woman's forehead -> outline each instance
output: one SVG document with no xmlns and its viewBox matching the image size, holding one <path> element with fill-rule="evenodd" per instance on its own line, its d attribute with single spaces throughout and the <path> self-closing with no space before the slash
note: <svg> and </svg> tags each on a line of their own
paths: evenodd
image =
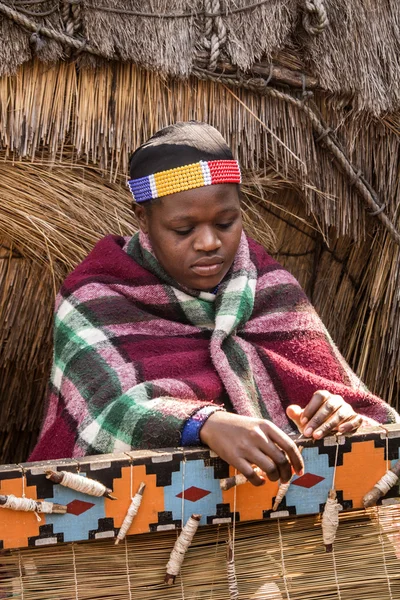
<svg viewBox="0 0 400 600">
<path fill-rule="evenodd" d="M 215 216 L 239 209 L 240 205 L 238 189 L 236 185 L 230 184 L 217 185 L 209 186 L 177 193 L 162 198 L 154 206 L 162 217 L 175 220 L 194 217 L 207 214 Z"/>
</svg>

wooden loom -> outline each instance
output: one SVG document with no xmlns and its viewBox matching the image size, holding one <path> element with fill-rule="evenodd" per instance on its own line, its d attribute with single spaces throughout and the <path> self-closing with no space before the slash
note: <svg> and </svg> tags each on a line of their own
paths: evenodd
<svg viewBox="0 0 400 600">
<path fill-rule="evenodd" d="M 142 451 L 69 460 L 4 466 L 0 468 L 0 496 L 20 496 L 67 506 L 64 514 L 37 514 L 6 509 L 0 510 L 0 598 L 20 598 L 25 600 L 92 599 L 165 599 L 219 600 L 233 598 L 256 600 L 307 600 L 324 598 L 346 600 L 400 600 L 400 497 L 397 483 L 377 506 L 366 510 L 362 508 L 362 498 L 400 457 L 400 427 L 396 425 L 362 431 L 352 436 L 329 437 L 319 442 L 301 441 L 306 468 L 305 476 L 294 478 L 285 497 L 276 511 L 272 510 L 279 484 L 267 482 L 261 489 L 247 484 L 221 490 L 221 479 L 235 475 L 234 470 L 206 449 Z M 167 562 L 181 527 L 193 513 L 201 515 L 200 525 L 187 553 L 175 585 L 167 586 L 164 582 Z M 334 478 L 339 503 L 344 507 L 332 553 L 326 553 L 322 538 L 320 516 Z M 77 472 L 104 484 L 118 500 L 105 496 L 92 496 L 61 486 L 45 476 L 49 470 Z M 146 484 L 141 504 L 125 539 L 116 545 L 115 540 L 135 493 L 142 482 Z M 237 592 L 228 591 L 227 546 L 230 550 L 230 564 L 237 581 Z"/>
</svg>

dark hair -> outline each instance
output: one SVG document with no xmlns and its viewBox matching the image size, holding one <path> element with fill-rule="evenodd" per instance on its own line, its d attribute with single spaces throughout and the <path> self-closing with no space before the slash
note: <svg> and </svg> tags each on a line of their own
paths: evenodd
<svg viewBox="0 0 400 600">
<path fill-rule="evenodd" d="M 213 127 L 205 123 L 194 121 L 176 123 L 160 130 L 134 152 L 130 159 L 129 170 L 131 179 L 138 179 L 162 171 L 194 163 L 203 160 L 233 160 L 233 155 L 231 150 L 220 133 Z"/>
</svg>

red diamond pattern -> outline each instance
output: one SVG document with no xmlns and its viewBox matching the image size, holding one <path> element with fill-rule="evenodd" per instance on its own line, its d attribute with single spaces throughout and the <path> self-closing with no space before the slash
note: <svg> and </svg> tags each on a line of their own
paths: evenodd
<svg viewBox="0 0 400 600">
<path fill-rule="evenodd" d="M 184 494 L 182 492 L 176 495 L 176 497 L 180 498 L 184 495 L 184 499 L 193 502 L 195 502 L 203 498 L 211 493 L 210 491 L 199 488 L 195 486 L 191 486 L 191 487 L 184 491 Z"/>
<path fill-rule="evenodd" d="M 94 506 L 94 503 L 91 503 L 75 499 L 67 504 L 67 513 L 73 514 L 77 516 L 78 516 L 85 512 Z"/>
<path fill-rule="evenodd" d="M 296 485 L 307 488 L 311 488 L 317 484 L 321 481 L 325 479 L 326 478 L 313 474 L 309 473 L 305 473 L 304 475 L 292 481 L 292 485 Z"/>
</svg>

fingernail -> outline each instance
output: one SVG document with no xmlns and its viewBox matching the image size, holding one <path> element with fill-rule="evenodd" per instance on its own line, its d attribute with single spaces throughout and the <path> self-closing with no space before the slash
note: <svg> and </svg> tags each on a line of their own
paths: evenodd
<svg viewBox="0 0 400 600">
<path fill-rule="evenodd" d="M 317 430 L 316 432 L 315 430 L 314 437 L 314 438 L 318 438 L 322 437 L 323 433 L 321 430 Z"/>
<path fill-rule="evenodd" d="M 300 423 L 304 425 L 308 422 L 308 418 L 304 416 L 300 418 Z"/>
<path fill-rule="evenodd" d="M 304 468 L 303 468 L 299 470 L 298 473 L 299 476 L 303 476 L 305 471 L 304 472 Z"/>
<path fill-rule="evenodd" d="M 307 427 L 309 428 L 305 429 L 304 434 L 304 435 L 308 436 L 311 436 L 313 432 L 313 431 L 312 427 Z"/>
</svg>

